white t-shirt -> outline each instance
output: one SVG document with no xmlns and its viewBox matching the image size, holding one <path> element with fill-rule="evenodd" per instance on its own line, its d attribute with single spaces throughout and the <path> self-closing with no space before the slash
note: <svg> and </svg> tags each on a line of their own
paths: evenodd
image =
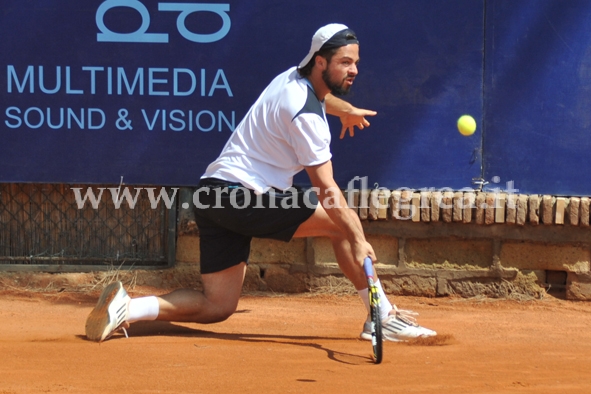
<svg viewBox="0 0 591 394">
<path fill-rule="evenodd" d="M 292 186 L 293 176 L 305 167 L 321 164 L 331 159 L 330 145 L 331 136 L 325 113 L 325 103 L 319 101 L 308 81 L 299 75 L 295 66 L 275 78 L 263 92 L 234 131 L 218 158 L 208 166 L 202 178 L 212 177 L 232 182 L 237 182 L 259 193 L 263 193 L 273 187 L 283 191 Z"/>
</svg>

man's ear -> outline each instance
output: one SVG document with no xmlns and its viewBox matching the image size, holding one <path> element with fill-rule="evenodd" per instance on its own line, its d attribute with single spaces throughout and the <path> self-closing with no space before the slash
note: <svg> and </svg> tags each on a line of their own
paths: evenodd
<svg viewBox="0 0 591 394">
<path fill-rule="evenodd" d="M 327 61 L 323 56 L 317 55 L 315 58 L 315 64 L 323 71 L 326 69 L 327 65 Z"/>
</svg>

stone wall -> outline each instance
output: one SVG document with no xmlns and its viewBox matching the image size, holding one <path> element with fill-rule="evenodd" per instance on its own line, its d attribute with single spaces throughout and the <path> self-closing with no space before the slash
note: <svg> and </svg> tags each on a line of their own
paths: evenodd
<svg viewBox="0 0 591 394">
<path fill-rule="evenodd" d="M 354 191 L 348 198 L 361 219 L 369 242 L 373 245 L 379 259 L 377 269 L 387 293 L 398 295 L 438 296 L 541 297 L 547 292 L 577 300 L 591 300 L 591 229 L 589 225 L 589 198 L 545 196 L 474 192 L 422 192 L 376 190 L 370 191 Z M 258 239 L 254 240 L 245 286 L 249 290 L 268 290 L 280 292 L 304 292 L 326 283 L 327 278 L 342 277 L 329 241 L 323 238 L 296 239 L 288 243 Z M 191 223 L 191 211 L 182 212 L 177 247 L 177 262 L 199 264 L 199 232 Z"/>
</svg>

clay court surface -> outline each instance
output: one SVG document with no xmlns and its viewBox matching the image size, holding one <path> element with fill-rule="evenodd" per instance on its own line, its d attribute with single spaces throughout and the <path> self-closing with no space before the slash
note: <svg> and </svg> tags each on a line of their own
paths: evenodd
<svg viewBox="0 0 591 394">
<path fill-rule="evenodd" d="M 238 313 L 224 323 L 208 325 L 155 322 L 134 324 L 128 331 L 129 339 L 120 334 L 101 344 L 85 341 L 84 324 L 87 313 L 92 309 L 98 293 L 46 292 L 13 289 L 0 291 L 0 393 L 299 393 L 552 393 L 591 393 L 591 304 L 568 302 L 548 297 L 540 301 L 506 301 L 393 297 L 399 306 L 420 312 L 420 322 L 442 334 L 445 340 L 435 343 L 400 344 L 386 343 L 383 364 L 373 365 L 369 343 L 357 339 L 365 315 L 358 297 L 319 295 L 315 296 L 245 295 L 240 302 Z M 143 295 L 151 290 L 135 288 L 130 295 Z"/>
</svg>

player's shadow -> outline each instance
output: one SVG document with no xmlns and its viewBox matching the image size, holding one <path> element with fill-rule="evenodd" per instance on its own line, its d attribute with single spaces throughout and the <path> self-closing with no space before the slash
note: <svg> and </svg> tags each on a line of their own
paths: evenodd
<svg viewBox="0 0 591 394">
<path fill-rule="evenodd" d="M 279 335 L 269 334 L 227 333 L 215 332 L 178 325 L 169 322 L 155 321 L 150 322 L 140 322 L 132 323 L 127 331 L 130 337 L 142 337 L 162 335 L 166 336 L 203 338 L 230 341 L 237 341 L 255 343 L 270 343 L 303 347 L 308 347 L 320 350 L 326 352 L 328 358 L 334 361 L 345 364 L 356 365 L 374 362 L 370 357 L 341 352 L 326 347 L 316 342 L 322 340 L 355 341 L 359 339 L 353 338 L 347 338 L 308 336 Z M 117 335 L 109 339 L 109 341 L 123 339 L 126 337 L 122 335 Z"/>
</svg>

